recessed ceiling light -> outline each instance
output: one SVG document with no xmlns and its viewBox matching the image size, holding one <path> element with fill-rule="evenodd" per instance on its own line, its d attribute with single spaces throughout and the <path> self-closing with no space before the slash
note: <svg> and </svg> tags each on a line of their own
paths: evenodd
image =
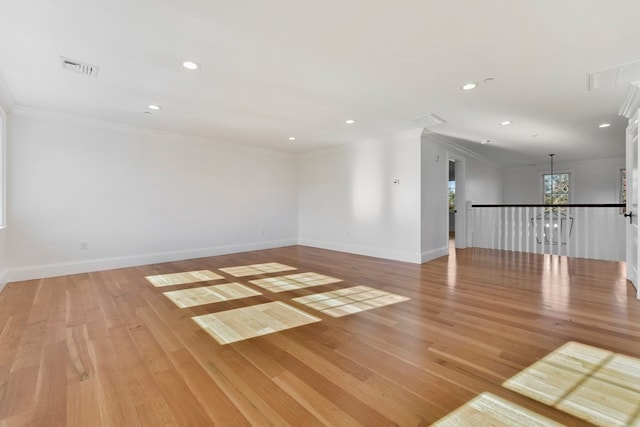
<svg viewBox="0 0 640 427">
<path fill-rule="evenodd" d="M 492 77 L 487 77 L 489 78 L 485 78 L 483 81 L 483 82 L 488 83 L 493 82 L 495 79 Z"/>
<path fill-rule="evenodd" d="M 513 122 L 508 120 L 507 121 L 503 121 L 499 124 L 503 126 L 509 125 L 513 123 Z"/>
<path fill-rule="evenodd" d="M 195 70 L 199 68 L 199 66 L 197 63 L 190 61 L 184 61 L 182 64 L 184 68 L 186 68 L 190 70 Z"/>
<path fill-rule="evenodd" d="M 150 104 L 149 106 L 148 104 L 148 108 L 152 110 L 159 110 L 162 108 L 158 105 L 154 104 Z"/>
<path fill-rule="evenodd" d="M 601 124 L 597 127 L 602 128 L 606 128 L 612 125 L 609 123 L 603 123 Z"/>
<path fill-rule="evenodd" d="M 289 137 L 288 140 L 290 141 L 294 141 L 297 139 L 294 137 Z"/>
<path fill-rule="evenodd" d="M 469 91 L 467 90 L 471 90 L 477 87 L 479 85 L 476 83 L 468 83 L 462 86 L 462 90 Z"/>
<path fill-rule="evenodd" d="M 484 145 L 489 143 L 492 142 L 488 139 L 484 139 L 479 142 Z"/>
<path fill-rule="evenodd" d="M 349 119 L 344 122 L 347 124 L 351 124 L 355 123 L 355 120 L 351 119 Z"/>
</svg>

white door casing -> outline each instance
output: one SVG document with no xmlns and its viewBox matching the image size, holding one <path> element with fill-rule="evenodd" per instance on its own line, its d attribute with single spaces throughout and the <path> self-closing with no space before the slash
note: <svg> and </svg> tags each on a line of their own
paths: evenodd
<svg viewBox="0 0 640 427">
<path fill-rule="evenodd" d="M 467 248 L 468 246 L 466 235 L 466 221 L 467 223 L 465 206 L 466 194 L 465 188 L 466 180 L 465 159 L 456 159 L 454 167 L 455 167 L 456 187 L 456 202 L 455 225 L 455 247 L 461 249 Z"/>
<path fill-rule="evenodd" d="M 626 213 L 628 221 L 626 226 L 627 242 L 626 256 L 627 272 L 627 278 L 635 287 L 638 292 L 638 298 L 640 298 L 640 288 L 638 282 L 638 267 L 640 264 L 640 253 L 638 253 L 638 244 L 639 236 L 638 217 L 640 214 L 638 207 L 638 194 L 640 189 L 638 187 L 638 169 L 639 161 L 638 138 L 638 121 L 640 109 L 629 119 L 626 136 L 626 177 L 627 190 Z"/>
</svg>

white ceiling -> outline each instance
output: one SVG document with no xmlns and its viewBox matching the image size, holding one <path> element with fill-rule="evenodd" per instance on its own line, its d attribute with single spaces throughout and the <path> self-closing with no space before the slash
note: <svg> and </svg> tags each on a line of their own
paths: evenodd
<svg viewBox="0 0 640 427">
<path fill-rule="evenodd" d="M 5 0 L 0 3 L 0 69 L 15 105 L 63 112 L 122 123 L 293 152 L 305 152 L 328 146 L 389 134 L 418 127 L 411 119 L 434 112 L 448 121 L 431 130 L 468 141 L 468 146 L 508 166 L 548 161 L 547 153 L 556 152 L 556 160 L 624 156 L 624 120 L 616 114 L 626 95 L 628 84 L 588 92 L 587 74 L 640 59 L 640 0 L 322 0 L 255 0 L 233 1 L 207 0 Z M 100 66 L 98 78 L 88 77 L 61 69 L 59 55 Z M 186 58 L 202 64 L 198 71 L 188 71 L 180 66 Z M 465 92 L 459 88 L 469 81 L 481 82 L 478 88 Z M 164 108 L 152 115 L 143 113 L 152 102 Z M 596 127 L 601 122 L 613 123 L 607 130 Z M 513 120 L 512 126 L 499 126 L 503 120 Z M 490 145 L 480 146 L 481 139 L 491 139 Z M 345 125 L 345 119 L 357 120 L 354 125 Z"/>
</svg>

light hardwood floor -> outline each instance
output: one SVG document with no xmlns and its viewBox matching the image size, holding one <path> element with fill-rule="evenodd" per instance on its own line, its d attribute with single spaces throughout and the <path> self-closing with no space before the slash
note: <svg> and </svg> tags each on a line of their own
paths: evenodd
<svg viewBox="0 0 640 427">
<path fill-rule="evenodd" d="M 299 246 L 283 248 L 15 283 L 10 283 L 0 294 L 0 426 L 26 425 L 123 426 L 349 425 L 429 425 L 473 400 L 495 404 L 512 404 L 565 425 L 585 425 L 581 419 L 503 386 L 506 381 L 571 341 L 640 359 L 640 303 L 625 278 L 624 264 L 469 248 L 421 266 Z M 275 301 L 281 301 L 322 321 L 222 346 L 190 318 Z M 409 298 L 405 301 L 336 318 L 295 302 L 294 298 L 361 285 Z M 263 294 L 186 308 L 179 307 L 162 293 L 230 282 L 238 282 Z M 277 293 L 251 285 L 248 280 L 314 271 L 343 281 L 335 283 Z M 151 286 L 145 276 L 197 271 L 206 270 L 225 276 L 222 280 L 158 287 Z M 275 262 L 298 268 L 294 271 L 235 278 L 219 268 Z"/>
</svg>

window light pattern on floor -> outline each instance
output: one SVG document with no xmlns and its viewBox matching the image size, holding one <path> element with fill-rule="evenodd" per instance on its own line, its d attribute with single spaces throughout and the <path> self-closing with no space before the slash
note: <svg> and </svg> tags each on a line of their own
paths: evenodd
<svg viewBox="0 0 640 427">
<path fill-rule="evenodd" d="M 150 282 L 153 286 L 158 287 L 170 286 L 191 283 L 214 280 L 223 279 L 224 277 L 216 273 L 214 273 L 208 270 L 202 270 L 198 271 L 195 271 L 157 275 L 145 276 L 145 279 Z"/>
<path fill-rule="evenodd" d="M 228 283 L 203 287 L 164 292 L 164 295 L 181 308 L 186 308 L 201 305 L 261 295 L 262 293 L 239 283 Z"/>
<path fill-rule="evenodd" d="M 311 295 L 303 297 L 293 298 L 293 300 L 306 306 L 320 311 L 333 317 L 339 317 L 405 301 L 410 300 L 410 298 L 394 294 L 364 286 L 358 286 L 339 290 Z"/>
<path fill-rule="evenodd" d="M 520 406 L 490 393 L 485 392 L 475 398 L 435 423 L 431 426 L 439 427 L 480 426 L 517 426 L 540 427 L 553 427 L 562 425 L 534 412 Z"/>
<path fill-rule="evenodd" d="M 223 345 L 304 325 L 321 321 L 322 320 L 305 312 L 282 302 L 272 302 L 194 317 L 192 319 L 219 343 Z"/>
<path fill-rule="evenodd" d="M 271 273 L 286 271 L 296 270 L 297 268 L 278 263 L 273 262 L 269 263 L 266 263 L 231 267 L 219 268 L 219 270 L 235 277 L 241 277 Z"/>
<path fill-rule="evenodd" d="M 617 426 L 640 425 L 640 359 L 618 354 L 602 349 L 574 342 L 569 342 L 508 380 L 503 385 L 509 389 L 599 426 Z"/>
<path fill-rule="evenodd" d="M 270 278 L 251 280 L 248 282 L 273 292 L 280 292 L 328 284 L 340 282 L 343 280 L 308 271 L 307 273 L 302 273 Z"/>
</svg>

